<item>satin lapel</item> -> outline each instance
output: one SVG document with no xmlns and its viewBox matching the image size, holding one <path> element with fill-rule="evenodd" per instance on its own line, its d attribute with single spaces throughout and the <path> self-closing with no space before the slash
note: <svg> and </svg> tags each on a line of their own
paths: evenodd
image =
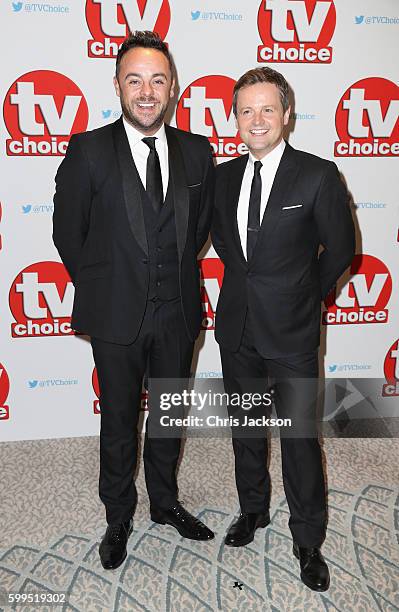
<svg viewBox="0 0 399 612">
<path fill-rule="evenodd" d="M 130 227 L 134 237 L 145 253 L 148 254 L 148 249 L 139 183 L 138 174 L 132 157 L 131 150 L 123 124 L 122 118 L 114 123 L 114 143 L 121 175 L 122 179 L 122 186 L 126 209 Z"/>
<path fill-rule="evenodd" d="M 262 221 L 257 245 L 262 241 L 266 241 L 273 231 L 281 213 L 281 209 L 283 205 L 284 199 L 290 191 L 295 181 L 300 168 L 296 158 L 295 150 L 287 143 L 284 152 L 277 170 L 266 208 Z M 256 256 L 256 246 L 255 248 L 254 257 Z"/>
<path fill-rule="evenodd" d="M 237 214 L 238 203 L 239 199 L 244 172 L 248 161 L 248 153 L 238 158 L 236 162 L 230 163 L 230 172 L 228 188 L 226 213 L 229 217 L 228 221 L 231 226 L 233 238 L 241 259 L 247 266 L 247 261 L 244 255 L 243 251 L 238 227 Z"/>
<path fill-rule="evenodd" d="M 187 230 L 189 214 L 189 194 L 182 152 L 177 138 L 170 127 L 165 125 L 165 129 L 168 145 L 169 171 L 169 185 L 172 189 L 172 196 L 174 205 L 177 242 L 179 260 L 181 261 L 185 246 L 187 235 Z"/>
</svg>

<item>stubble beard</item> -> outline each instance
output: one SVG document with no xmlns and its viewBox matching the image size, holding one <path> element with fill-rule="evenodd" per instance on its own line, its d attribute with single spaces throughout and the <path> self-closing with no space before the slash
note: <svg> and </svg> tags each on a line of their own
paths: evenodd
<svg viewBox="0 0 399 612">
<path fill-rule="evenodd" d="M 155 132 L 162 126 L 167 109 L 167 105 L 162 107 L 161 108 L 159 114 L 153 120 L 150 124 L 144 123 L 138 118 L 134 114 L 129 106 L 125 104 L 124 100 L 121 99 L 121 106 L 123 114 L 127 121 L 136 129 L 144 134 L 148 133 Z M 140 101 L 143 102 L 158 102 L 155 100 L 150 99 L 148 100 L 141 100 L 135 101 L 135 103 Z"/>
</svg>

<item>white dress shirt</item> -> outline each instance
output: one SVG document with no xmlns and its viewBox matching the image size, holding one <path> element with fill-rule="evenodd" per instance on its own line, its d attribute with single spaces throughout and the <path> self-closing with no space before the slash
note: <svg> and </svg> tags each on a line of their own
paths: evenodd
<svg viewBox="0 0 399 612">
<path fill-rule="evenodd" d="M 239 198 L 237 210 L 237 219 L 239 232 L 242 248 L 245 258 L 247 258 L 247 236 L 248 214 L 249 203 L 251 186 L 254 173 L 254 165 L 255 161 L 262 161 L 262 167 L 260 171 L 262 182 L 261 202 L 260 211 L 260 222 L 262 223 L 263 216 L 265 211 L 272 187 L 279 164 L 285 148 L 285 142 L 283 139 L 273 150 L 261 159 L 257 160 L 249 151 L 249 158 L 244 173 Z"/>
<path fill-rule="evenodd" d="M 133 159 L 145 190 L 146 188 L 146 175 L 147 159 L 150 152 L 149 147 L 141 140 L 146 136 L 129 124 L 123 116 L 123 122 L 129 143 Z M 168 154 L 168 147 L 164 123 L 153 136 L 156 137 L 155 143 L 155 147 L 159 157 L 161 170 L 163 190 L 164 200 L 166 197 L 169 177 Z"/>
</svg>

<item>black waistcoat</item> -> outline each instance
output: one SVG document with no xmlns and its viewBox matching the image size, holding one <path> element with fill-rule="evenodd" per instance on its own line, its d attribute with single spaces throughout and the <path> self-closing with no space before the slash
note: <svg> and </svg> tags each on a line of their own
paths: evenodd
<svg viewBox="0 0 399 612">
<path fill-rule="evenodd" d="M 138 178 L 140 186 L 143 211 L 148 248 L 148 256 L 150 275 L 148 298 L 150 300 L 158 299 L 162 301 L 172 300 L 180 295 L 179 280 L 179 262 L 177 244 L 175 218 L 172 190 L 168 187 L 165 200 L 159 215 L 156 214 L 139 177 Z"/>
</svg>

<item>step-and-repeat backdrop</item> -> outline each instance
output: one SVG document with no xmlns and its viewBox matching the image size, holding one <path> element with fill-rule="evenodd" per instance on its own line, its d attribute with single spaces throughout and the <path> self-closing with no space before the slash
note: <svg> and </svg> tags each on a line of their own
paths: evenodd
<svg viewBox="0 0 399 612">
<path fill-rule="evenodd" d="M 398 52 L 399 6 L 396 0 L 246 0 L 50 0 L 43 2 L 2 0 L 0 7 L 2 67 L 0 89 L 3 111 L 0 136 L 1 157 L 0 216 L 0 440 L 10 440 L 92 435 L 99 431 L 98 386 L 89 342 L 71 332 L 70 319 L 74 289 L 52 243 L 53 180 L 72 134 L 105 125 L 120 116 L 119 100 L 115 95 L 112 82 L 117 48 L 130 29 L 156 30 L 171 48 L 178 71 L 178 94 L 171 124 L 207 136 L 219 164 L 245 151 L 236 130 L 230 103 L 234 82 L 244 71 L 257 65 L 269 65 L 284 74 L 295 92 L 288 141 L 296 147 L 335 161 L 349 188 L 358 237 L 357 253 L 345 285 L 323 305 L 322 348 L 326 377 L 379 377 L 387 411 L 393 410 L 399 395 L 398 185 L 399 125 Z M 203 329 L 194 366 L 198 377 L 220 376 L 219 351 L 214 339 L 214 317 L 223 270 L 211 246 L 199 262 L 202 272 Z"/>
</svg>

